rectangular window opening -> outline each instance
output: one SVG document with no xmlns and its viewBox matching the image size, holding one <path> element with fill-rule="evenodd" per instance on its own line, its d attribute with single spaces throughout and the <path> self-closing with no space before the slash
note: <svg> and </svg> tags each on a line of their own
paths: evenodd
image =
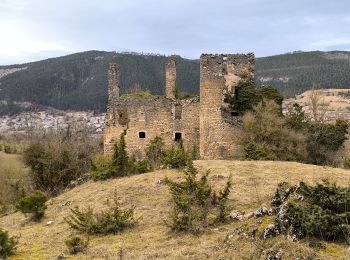
<svg viewBox="0 0 350 260">
<path fill-rule="evenodd" d="M 182 133 L 178 132 L 176 132 L 175 135 L 175 139 L 173 139 L 177 142 L 181 140 L 182 138 Z"/>
<path fill-rule="evenodd" d="M 117 107 L 118 122 L 120 125 L 125 126 L 127 125 L 129 120 L 128 117 L 128 113 L 127 108 L 123 107 L 119 107 L 118 109 Z"/>
<path fill-rule="evenodd" d="M 175 105 L 175 119 L 181 119 L 182 117 L 182 106 L 180 105 Z"/>
<path fill-rule="evenodd" d="M 139 132 L 139 138 L 143 139 L 146 138 L 146 133 L 144 132 Z"/>
</svg>

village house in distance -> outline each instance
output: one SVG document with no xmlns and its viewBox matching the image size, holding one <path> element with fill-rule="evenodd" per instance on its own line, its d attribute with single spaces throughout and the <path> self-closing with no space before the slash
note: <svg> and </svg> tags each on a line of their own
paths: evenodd
<svg viewBox="0 0 350 260">
<path fill-rule="evenodd" d="M 170 146 L 181 139 L 186 149 L 190 149 L 194 146 L 198 146 L 201 159 L 228 159 L 233 157 L 237 151 L 236 139 L 238 130 L 236 114 L 224 101 L 224 95 L 226 91 L 232 91 L 243 76 L 254 76 L 254 54 L 202 54 L 200 58 L 200 97 L 181 100 L 175 98 L 174 90 L 176 83 L 176 56 L 170 56 L 165 69 L 165 96 L 133 97 L 120 98 L 119 68 L 117 63 L 110 64 L 108 74 L 108 103 L 104 133 L 104 154 L 111 154 L 115 143 L 119 138 L 124 133 L 128 152 L 140 158 L 144 155 L 144 151 L 151 140 L 158 136 L 162 138 L 166 146 Z"/>
</svg>

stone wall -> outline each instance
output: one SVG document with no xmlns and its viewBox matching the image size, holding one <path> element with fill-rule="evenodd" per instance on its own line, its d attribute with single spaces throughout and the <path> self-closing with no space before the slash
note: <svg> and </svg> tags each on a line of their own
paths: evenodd
<svg viewBox="0 0 350 260">
<path fill-rule="evenodd" d="M 232 91 L 242 77 L 246 75 L 254 76 L 254 54 L 240 55 L 220 55 L 202 54 L 200 62 L 200 100 L 196 98 L 181 100 L 175 99 L 174 89 L 176 82 L 176 60 L 174 56 L 170 57 L 165 70 L 166 77 L 165 96 L 152 96 L 144 98 L 131 97 L 123 99 L 119 97 L 119 72 L 117 64 L 111 64 L 109 71 L 109 96 L 106 120 L 106 127 L 104 131 L 104 144 L 105 154 L 112 154 L 114 144 L 119 138 L 124 133 L 128 152 L 141 159 L 144 155 L 144 150 L 153 138 L 160 136 L 168 147 L 173 145 L 178 139 L 182 139 L 186 149 L 191 149 L 194 145 L 199 146 L 200 154 L 203 159 L 223 159 L 234 158 L 240 151 L 237 138 L 241 129 L 240 117 L 235 117 L 229 106 L 224 101 L 224 92 Z"/>
<path fill-rule="evenodd" d="M 200 61 L 200 154 L 202 159 L 228 159 L 233 158 L 238 154 L 240 149 L 237 138 L 241 130 L 240 123 L 240 118 L 235 118 L 233 112 L 235 111 L 229 111 L 229 107 L 224 101 L 224 93 L 229 90 L 232 91 L 242 77 L 246 75 L 254 76 L 254 54 L 240 55 L 242 54 L 232 55 L 222 55 L 202 54 Z"/>
<path fill-rule="evenodd" d="M 199 99 L 195 98 L 184 100 L 175 100 L 175 96 L 168 96 L 174 94 L 173 89 L 176 79 L 176 65 L 175 58 L 171 57 L 166 67 L 166 88 L 167 96 L 134 97 L 124 98 L 119 98 L 119 74 L 118 67 L 112 64 L 109 70 L 109 93 L 108 108 L 106 118 L 106 126 L 104 132 L 104 150 L 105 154 L 112 154 L 114 145 L 119 138 L 121 134 L 125 134 L 125 138 L 127 149 L 130 154 L 134 154 L 138 158 L 142 158 L 146 147 L 155 136 L 160 136 L 167 147 L 172 146 L 180 137 L 186 149 L 190 149 L 195 145 L 199 148 Z"/>
<path fill-rule="evenodd" d="M 105 149 L 105 153 L 110 154 L 113 152 L 113 146 L 123 132 L 124 134 L 128 152 L 135 155 L 138 158 L 142 158 L 145 149 L 152 139 L 159 135 L 162 139 L 167 147 L 172 146 L 175 142 L 176 133 L 181 134 L 181 138 L 186 148 L 192 148 L 193 144 L 198 146 L 199 134 L 199 103 L 197 99 L 188 100 L 187 102 L 175 101 L 162 97 L 151 97 L 147 98 L 143 98 L 121 99 L 115 104 L 117 113 L 117 121 L 121 121 L 121 116 L 124 121 L 112 126 L 106 128 L 104 137 Z M 182 106 L 181 118 L 175 119 L 175 106 Z"/>
<path fill-rule="evenodd" d="M 190 99 L 184 100 L 176 102 L 182 107 L 182 112 L 181 119 L 174 120 L 174 131 L 181 132 L 184 145 L 185 149 L 192 149 L 195 145 L 199 150 L 199 137 L 200 133 L 199 116 L 200 103 L 198 97 Z"/>
<path fill-rule="evenodd" d="M 176 80 L 176 57 L 174 56 L 170 56 L 165 68 L 165 95 L 166 97 L 171 99 L 175 99 L 174 90 L 175 90 Z"/>
</svg>

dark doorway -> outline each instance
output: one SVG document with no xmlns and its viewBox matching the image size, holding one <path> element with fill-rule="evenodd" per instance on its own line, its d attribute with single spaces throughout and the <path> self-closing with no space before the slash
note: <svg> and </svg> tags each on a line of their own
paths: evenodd
<svg viewBox="0 0 350 260">
<path fill-rule="evenodd" d="M 182 139 L 182 133 L 178 132 L 175 132 L 175 139 L 174 140 L 178 142 L 179 141 Z"/>
<path fill-rule="evenodd" d="M 146 133 L 144 132 L 139 132 L 139 138 L 143 138 L 142 139 L 146 138 Z"/>
</svg>

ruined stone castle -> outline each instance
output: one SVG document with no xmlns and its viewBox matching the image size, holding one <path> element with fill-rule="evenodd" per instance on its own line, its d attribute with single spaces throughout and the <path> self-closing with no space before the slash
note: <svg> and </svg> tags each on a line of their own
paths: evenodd
<svg viewBox="0 0 350 260">
<path fill-rule="evenodd" d="M 108 103 L 104 133 L 104 154 L 111 154 L 115 143 L 119 138 L 124 133 L 128 152 L 141 159 L 144 154 L 144 150 L 153 138 L 160 135 L 166 146 L 171 146 L 176 142 L 182 140 L 185 148 L 190 149 L 194 146 L 199 147 L 200 157 L 204 159 L 226 159 L 233 158 L 237 152 L 238 145 L 236 140 L 239 129 L 236 113 L 224 100 L 225 93 L 233 90 L 243 76 L 254 76 L 254 54 L 234 54 L 222 55 L 202 54 L 200 58 L 200 97 L 181 100 L 176 98 L 174 90 L 176 83 L 176 57 L 172 56 L 169 59 L 165 69 L 165 96 L 133 97 L 120 98 L 119 68 L 117 64 L 110 64 L 108 82 Z"/>
</svg>

